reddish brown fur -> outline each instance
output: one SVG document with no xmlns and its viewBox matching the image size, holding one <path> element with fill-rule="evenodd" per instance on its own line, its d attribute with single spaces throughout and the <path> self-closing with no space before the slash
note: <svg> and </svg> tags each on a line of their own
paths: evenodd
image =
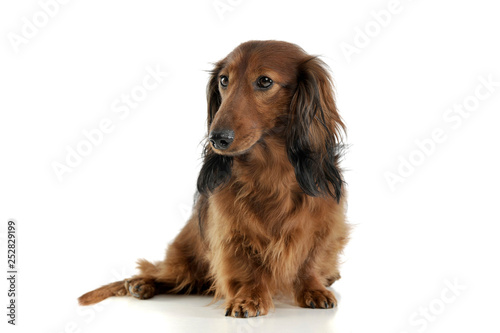
<svg viewBox="0 0 500 333">
<path fill-rule="evenodd" d="M 229 128 L 234 129 L 235 137 L 229 149 L 222 151 L 209 147 L 212 153 L 233 156 L 232 175 L 227 184 L 218 188 L 209 195 L 201 194 L 194 208 L 193 216 L 168 249 L 165 260 L 154 264 L 143 260 L 139 261 L 140 274 L 128 280 L 113 283 L 81 296 L 78 301 L 83 305 L 93 304 L 111 296 L 132 295 L 138 298 L 148 298 L 160 293 L 213 293 L 217 299 L 224 298 L 228 315 L 243 317 L 267 314 L 273 306 L 272 297 L 279 293 L 293 295 L 298 305 L 304 307 L 331 308 L 337 302 L 332 292 L 325 288 L 339 278 L 339 255 L 347 242 L 349 228 L 344 218 L 345 195 L 338 201 L 332 196 L 309 196 L 302 191 L 287 155 L 284 133 L 295 116 L 290 107 L 299 102 L 297 92 L 300 88 L 299 69 L 305 67 L 315 77 L 325 118 L 324 122 L 337 141 L 344 126 L 336 110 L 330 79 L 321 62 L 293 44 L 273 41 L 244 43 L 216 65 L 213 76 L 228 75 L 230 83 L 226 89 L 208 84 L 210 89 L 217 89 L 222 99 L 215 114 L 209 114 L 209 130 Z M 311 123 L 309 130 L 319 151 L 324 150 L 325 132 L 318 123 Z M 271 77 L 275 83 L 268 91 L 258 91 L 252 88 L 253 81 L 261 75 Z"/>
</svg>

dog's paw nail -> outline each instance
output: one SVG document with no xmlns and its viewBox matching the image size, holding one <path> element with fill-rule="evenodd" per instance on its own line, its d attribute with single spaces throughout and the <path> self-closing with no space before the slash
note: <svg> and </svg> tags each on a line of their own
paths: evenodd
<svg viewBox="0 0 500 333">
<path fill-rule="evenodd" d="M 309 305 L 311 308 L 315 309 L 315 305 L 313 301 L 311 301 Z"/>
<path fill-rule="evenodd" d="M 135 287 L 134 289 L 130 284 L 128 289 L 130 294 L 130 295 L 136 297 L 136 298 L 140 298 L 140 295 L 139 294 L 134 292 Z"/>
<path fill-rule="evenodd" d="M 234 317 L 238 317 L 239 315 L 239 311 L 237 311 L 234 313 Z"/>
<path fill-rule="evenodd" d="M 249 314 L 248 315 L 248 311 L 245 311 L 244 316 L 246 318 L 248 318 Z"/>
<path fill-rule="evenodd" d="M 225 314 L 225 316 L 229 316 L 229 315 L 231 311 L 228 309 L 227 310 Z"/>
<path fill-rule="evenodd" d="M 325 308 L 326 308 L 330 307 L 329 306 L 327 301 L 324 302 Z"/>
<path fill-rule="evenodd" d="M 331 306 L 331 308 L 334 308 L 335 305 L 332 301 Z"/>
<path fill-rule="evenodd" d="M 256 314 L 256 316 L 259 316 L 260 314 L 260 310 L 258 310 Z"/>
</svg>

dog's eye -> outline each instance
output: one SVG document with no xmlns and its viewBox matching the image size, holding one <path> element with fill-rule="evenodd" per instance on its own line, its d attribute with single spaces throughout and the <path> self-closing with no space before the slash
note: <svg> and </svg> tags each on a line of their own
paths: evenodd
<svg viewBox="0 0 500 333">
<path fill-rule="evenodd" d="M 227 76 L 222 75 L 221 77 L 220 75 L 220 82 L 221 86 L 226 87 L 227 87 L 227 86 L 229 82 L 229 80 Z"/>
<path fill-rule="evenodd" d="M 257 84 L 259 88 L 263 88 L 265 89 L 270 87 L 273 83 L 272 79 L 269 79 L 271 78 L 264 76 L 258 77 Z"/>
</svg>

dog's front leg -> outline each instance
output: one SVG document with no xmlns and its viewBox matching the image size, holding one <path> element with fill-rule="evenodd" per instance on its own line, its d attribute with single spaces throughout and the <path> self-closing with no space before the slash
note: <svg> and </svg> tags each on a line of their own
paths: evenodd
<svg viewBox="0 0 500 333">
<path fill-rule="evenodd" d="M 251 254 L 241 241 L 235 239 L 234 241 L 226 242 L 224 246 L 219 248 L 215 257 L 213 269 L 215 277 L 216 293 L 225 298 L 225 315 L 228 316 L 244 318 L 266 315 L 273 306 L 272 299 L 272 294 L 269 288 L 270 274 L 260 265 L 256 254 Z"/>
<path fill-rule="evenodd" d="M 337 305 L 337 301 L 333 293 L 327 289 L 320 281 L 318 277 L 310 267 L 304 267 L 298 274 L 294 283 L 294 293 L 295 299 L 299 306 L 310 308 L 333 308 Z"/>
<path fill-rule="evenodd" d="M 226 306 L 226 316 L 241 317 L 243 318 L 254 317 L 262 315 L 266 315 L 272 306 L 272 299 L 266 286 L 262 284 L 254 284 L 252 283 L 248 285 L 243 285 L 238 287 L 234 286 L 229 287 L 232 289 L 231 294 L 233 294 L 226 299 L 225 308 Z"/>
</svg>

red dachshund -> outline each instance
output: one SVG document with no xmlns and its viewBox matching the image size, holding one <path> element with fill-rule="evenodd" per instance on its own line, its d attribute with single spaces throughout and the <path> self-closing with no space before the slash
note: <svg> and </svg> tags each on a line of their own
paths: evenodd
<svg viewBox="0 0 500 333">
<path fill-rule="evenodd" d="M 309 55 L 296 45 L 278 41 L 250 41 L 240 45 L 225 58 L 215 64 L 208 85 L 208 138 L 204 153 L 204 160 L 197 183 L 199 193 L 192 216 L 167 251 L 165 260 L 154 264 L 144 260 L 138 261 L 140 273 L 130 279 L 112 283 L 79 297 L 80 304 L 87 305 L 99 302 L 109 297 L 130 295 L 140 299 L 147 299 L 162 293 L 195 293 L 214 294 L 215 299 L 225 298 L 226 316 L 249 317 L 264 315 L 273 307 L 272 297 L 278 293 L 292 295 L 299 306 L 313 308 L 333 308 L 337 303 L 334 294 L 326 288 L 339 278 L 339 256 L 348 240 L 349 227 L 345 220 L 344 182 L 338 165 L 341 146 L 340 139 L 344 126 L 335 106 L 332 82 L 324 63 L 316 57 Z"/>
</svg>

